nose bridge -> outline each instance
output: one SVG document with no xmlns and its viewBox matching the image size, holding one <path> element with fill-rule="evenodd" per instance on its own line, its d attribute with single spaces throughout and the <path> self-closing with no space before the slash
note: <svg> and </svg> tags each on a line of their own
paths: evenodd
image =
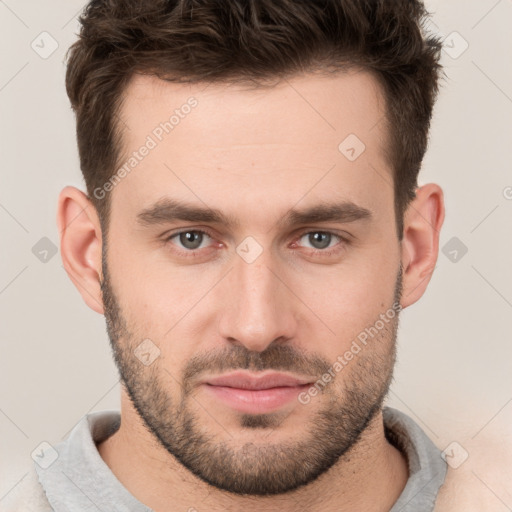
<svg viewBox="0 0 512 512">
<path fill-rule="evenodd" d="M 230 281 L 227 285 L 229 297 L 222 315 L 220 326 L 222 336 L 231 341 L 237 341 L 250 350 L 262 351 L 277 338 L 287 338 L 292 336 L 294 322 L 293 307 L 290 294 L 283 289 L 283 285 L 276 275 L 276 266 L 270 250 L 263 250 L 253 261 L 237 254 L 234 259 L 234 267 L 230 275 Z"/>
</svg>

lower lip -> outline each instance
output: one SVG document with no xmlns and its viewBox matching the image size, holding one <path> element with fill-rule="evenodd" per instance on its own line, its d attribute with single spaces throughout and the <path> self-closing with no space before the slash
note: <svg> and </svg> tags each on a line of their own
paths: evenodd
<svg viewBox="0 0 512 512">
<path fill-rule="evenodd" d="M 262 414 L 274 411 L 293 400 L 297 398 L 298 394 L 308 388 L 311 384 L 289 387 L 280 387 L 258 390 L 252 390 L 205 384 L 202 386 L 209 392 L 232 408 L 240 412 L 252 414 Z"/>
</svg>

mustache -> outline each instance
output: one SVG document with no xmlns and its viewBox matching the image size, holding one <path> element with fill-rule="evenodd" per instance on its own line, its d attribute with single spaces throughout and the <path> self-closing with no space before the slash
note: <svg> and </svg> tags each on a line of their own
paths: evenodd
<svg viewBox="0 0 512 512">
<path fill-rule="evenodd" d="M 220 373 L 228 371 L 241 370 L 262 371 L 267 370 L 286 371 L 320 377 L 330 369 L 331 365 L 327 360 L 316 355 L 298 349 L 289 345 L 272 343 L 262 352 L 247 350 L 243 345 L 236 345 L 195 355 L 188 362 L 182 371 L 182 381 L 185 386 L 185 391 L 190 390 L 203 373 Z"/>
</svg>

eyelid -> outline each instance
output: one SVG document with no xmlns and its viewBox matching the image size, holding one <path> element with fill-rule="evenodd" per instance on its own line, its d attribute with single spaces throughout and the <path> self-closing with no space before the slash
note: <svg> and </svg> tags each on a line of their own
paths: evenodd
<svg viewBox="0 0 512 512">
<path fill-rule="evenodd" d="M 350 233 L 346 232 L 340 232 L 334 229 L 324 228 L 318 229 L 320 228 L 308 228 L 302 228 L 296 237 L 300 238 L 306 234 L 315 233 L 325 233 L 333 235 L 348 242 L 354 237 Z"/>
<path fill-rule="evenodd" d="M 213 236 L 212 232 L 209 228 L 205 227 L 195 227 L 184 227 L 166 231 L 161 235 L 162 238 L 167 239 L 180 234 L 187 232 L 200 232 L 208 234 L 209 236 Z"/>
</svg>

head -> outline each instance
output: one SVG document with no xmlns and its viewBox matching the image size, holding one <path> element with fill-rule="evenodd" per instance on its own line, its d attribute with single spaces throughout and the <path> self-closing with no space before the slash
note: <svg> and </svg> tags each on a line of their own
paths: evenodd
<svg viewBox="0 0 512 512">
<path fill-rule="evenodd" d="M 435 266 L 439 233 L 444 214 L 441 190 L 435 185 L 417 186 L 417 177 L 427 145 L 427 135 L 438 84 L 440 43 L 420 31 L 426 13 L 420 1 L 224 2 L 215 2 L 106 0 L 90 2 L 82 16 L 80 38 L 70 49 L 66 86 L 76 117 L 80 159 L 88 194 L 67 187 L 61 194 L 58 219 L 62 234 L 61 248 L 65 267 L 89 306 L 105 315 L 115 360 L 133 408 L 161 446 L 195 475 L 218 488 L 240 494 L 278 494 L 314 481 L 353 449 L 380 412 L 393 375 L 399 311 L 422 297 Z M 294 399 L 259 413 L 230 406 L 208 387 L 208 379 L 235 370 L 282 371 L 308 383 Z"/>
</svg>

